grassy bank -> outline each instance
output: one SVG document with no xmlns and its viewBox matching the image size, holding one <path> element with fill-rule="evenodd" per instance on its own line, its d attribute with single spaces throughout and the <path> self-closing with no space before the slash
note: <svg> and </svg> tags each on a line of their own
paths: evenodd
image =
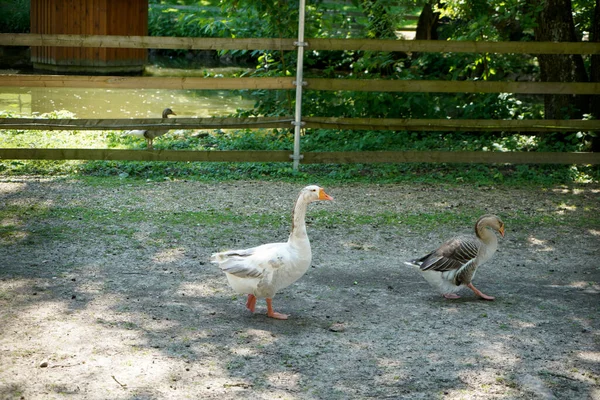
<svg viewBox="0 0 600 400">
<path fill-rule="evenodd" d="M 361 182 L 379 183 L 412 182 L 487 185 L 549 185 L 579 183 L 598 183 L 600 179 L 600 168 L 596 166 L 544 165 L 427 164 L 423 163 L 391 164 L 324 164 L 302 165 L 299 171 L 293 171 L 291 163 L 144 162 L 110 161 L 92 161 L 0 160 L 0 174 L 7 176 L 24 175 L 62 175 L 84 177 L 100 177 L 115 176 L 125 179 L 147 179 L 152 180 L 185 179 L 205 181 L 249 180 L 277 180 L 291 182 L 318 181 L 324 183 Z M 302 136 L 302 152 L 319 151 L 435 150 L 454 151 L 459 150 L 482 151 L 559 151 L 559 148 L 541 148 L 534 137 L 515 135 L 506 136 L 483 133 L 478 134 L 458 133 L 365 132 L 313 130 Z M 158 149 L 185 150 L 290 150 L 293 146 L 293 135 L 289 130 L 213 131 L 172 130 L 169 134 L 155 140 L 154 147 Z M 117 131 L 50 131 L 2 130 L 0 136 L 0 148 L 80 148 L 145 149 L 145 140 Z M 53 112 L 45 118 L 63 118 L 69 116 Z"/>
</svg>

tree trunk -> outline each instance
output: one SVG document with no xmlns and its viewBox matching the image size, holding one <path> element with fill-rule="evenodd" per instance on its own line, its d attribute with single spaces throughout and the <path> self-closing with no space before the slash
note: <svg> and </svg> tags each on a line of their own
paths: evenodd
<svg viewBox="0 0 600 400">
<path fill-rule="evenodd" d="M 438 36 L 437 29 L 439 25 L 439 13 L 434 11 L 434 6 L 437 2 L 437 0 L 433 0 L 435 1 L 430 1 L 425 4 L 421 13 L 419 17 L 417 26 L 416 31 L 415 40 L 438 40 Z"/>
<path fill-rule="evenodd" d="M 600 0 L 596 0 L 595 9 L 590 37 L 590 41 L 595 42 L 600 42 Z M 600 54 L 595 54 L 591 56 L 591 65 L 590 82 L 600 82 Z M 593 95 L 591 98 L 590 111 L 595 119 L 600 119 L 600 95 Z M 592 151 L 596 152 L 600 152 L 600 132 L 596 131 L 595 135 L 592 139 Z"/>
<path fill-rule="evenodd" d="M 542 2 L 543 10 L 537 15 L 537 26 L 534 30 L 536 41 L 574 42 L 579 41 L 576 36 L 572 13 L 571 0 L 546 0 Z M 545 82 L 588 82 L 587 76 L 584 66 L 582 55 L 546 55 L 538 55 L 541 76 L 541 80 Z M 563 95 L 545 95 L 545 119 L 581 118 L 584 113 L 589 112 L 589 96 Z"/>
</svg>

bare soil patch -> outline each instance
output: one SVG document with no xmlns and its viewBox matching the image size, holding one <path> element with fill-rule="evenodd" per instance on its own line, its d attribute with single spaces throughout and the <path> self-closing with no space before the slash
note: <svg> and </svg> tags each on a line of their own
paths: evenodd
<svg viewBox="0 0 600 400">
<path fill-rule="evenodd" d="M 325 188 L 336 200 L 309 205 L 308 232 L 313 248 L 313 266 L 301 280 L 278 295 L 274 301 L 277 310 L 291 315 L 288 321 L 268 320 L 262 300 L 253 316 L 244 309 L 245 299 L 233 293 L 222 273 L 207 260 L 213 251 L 287 239 L 291 209 L 301 185 L 271 182 L 206 183 L 179 181 L 94 185 L 74 180 L 0 177 L 0 210 L 21 210 L 0 219 L 0 399 L 280 399 L 346 399 L 350 398 L 453 399 L 600 399 L 600 227 L 585 221 L 600 212 L 599 186 L 512 189 L 421 185 L 342 185 Z M 503 218 L 508 230 L 495 257 L 478 271 L 474 285 L 497 300 L 488 303 L 465 291 L 461 300 L 449 301 L 434 293 L 417 271 L 403 265 L 403 261 L 425 253 L 453 234 L 471 232 L 471 226 L 442 221 L 425 230 L 413 225 L 378 223 L 376 216 L 398 213 L 414 215 L 465 210 L 475 213 L 494 212 Z M 214 213 L 218 222 L 191 224 L 184 219 L 195 212 Z M 355 222 L 347 226 L 314 216 L 329 212 L 353 217 Z M 253 220 L 262 214 L 280 215 L 284 222 L 274 227 Z M 541 222 L 526 225 L 518 219 Z M 223 215 L 234 216 L 219 223 Z"/>
</svg>

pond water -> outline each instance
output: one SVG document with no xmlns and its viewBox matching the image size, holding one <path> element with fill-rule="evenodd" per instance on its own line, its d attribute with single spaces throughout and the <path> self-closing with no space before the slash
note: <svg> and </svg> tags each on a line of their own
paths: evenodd
<svg viewBox="0 0 600 400">
<path fill-rule="evenodd" d="M 50 88 L 30 88 L 0 87 L 0 111 L 9 111 L 17 113 L 25 117 L 55 111 L 66 110 L 74 113 L 76 118 L 160 118 L 163 108 L 170 107 L 180 117 L 224 117 L 240 109 L 251 109 L 256 101 L 248 95 L 243 95 L 238 91 L 198 90 L 131 89 Z M 154 76 L 203 76 L 200 74 L 225 75 L 232 73 L 234 68 L 205 69 L 187 70 L 149 67 L 150 74 Z"/>
<path fill-rule="evenodd" d="M 226 116 L 234 112 L 239 108 L 248 109 L 254 105 L 254 100 L 229 91 L 133 89 L 108 89 L 56 88 L 24 88 L 0 87 L 0 110 L 15 112 L 23 116 L 36 115 L 54 111 L 67 110 L 75 114 L 75 118 L 160 118 L 163 108 L 170 107 L 179 117 L 201 117 Z"/>
</svg>

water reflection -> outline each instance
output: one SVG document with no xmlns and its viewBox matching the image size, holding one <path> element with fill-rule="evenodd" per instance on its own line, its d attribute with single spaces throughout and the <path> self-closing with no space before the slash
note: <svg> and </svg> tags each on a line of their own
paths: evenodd
<svg viewBox="0 0 600 400">
<path fill-rule="evenodd" d="M 167 107 L 171 107 L 180 117 L 201 117 L 226 116 L 234 112 L 238 109 L 250 109 L 254 104 L 254 100 L 241 95 L 233 91 L 181 90 L 147 89 L 100 89 L 78 88 L 24 88 L 0 87 L 0 110 L 11 111 L 25 116 L 61 110 L 67 110 L 73 112 L 76 118 L 155 118 L 160 117 L 162 110 Z"/>
</svg>

